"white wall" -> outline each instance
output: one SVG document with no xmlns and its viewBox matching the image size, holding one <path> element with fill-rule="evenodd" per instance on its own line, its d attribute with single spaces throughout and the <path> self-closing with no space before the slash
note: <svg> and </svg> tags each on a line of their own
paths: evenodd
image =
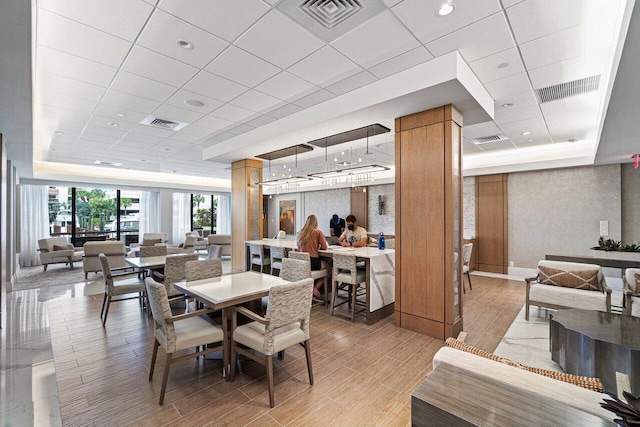
<svg viewBox="0 0 640 427">
<path fill-rule="evenodd" d="M 509 261 L 513 261 L 515 267 L 526 268 L 535 268 L 539 260 L 544 259 L 545 254 L 590 254 L 589 248 L 595 246 L 599 238 L 599 221 L 604 220 L 609 221 L 609 237 L 617 240 L 621 239 L 621 193 L 620 164 L 526 172 L 508 174 Z"/>
</svg>

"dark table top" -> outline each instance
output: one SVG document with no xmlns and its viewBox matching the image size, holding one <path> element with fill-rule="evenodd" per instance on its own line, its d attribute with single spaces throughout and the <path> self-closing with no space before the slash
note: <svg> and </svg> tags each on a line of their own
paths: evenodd
<svg viewBox="0 0 640 427">
<path fill-rule="evenodd" d="M 552 313 L 551 322 L 558 323 L 568 329 L 590 337 L 595 340 L 601 341 L 623 346 L 636 351 L 640 350 L 640 318 L 613 313 L 609 313 L 592 310 L 568 309 L 562 309 Z"/>
<path fill-rule="evenodd" d="M 559 254 L 549 254 L 545 255 L 545 260 L 595 264 L 602 267 L 617 268 L 640 268 L 640 259 L 630 259 L 636 254 L 632 254 L 624 252 L 613 252 L 601 251 L 603 254 L 595 255 L 581 255 Z"/>
</svg>

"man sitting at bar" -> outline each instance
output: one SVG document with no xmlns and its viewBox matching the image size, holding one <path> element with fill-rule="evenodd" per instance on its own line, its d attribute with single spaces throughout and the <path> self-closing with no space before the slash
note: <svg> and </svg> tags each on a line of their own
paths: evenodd
<svg viewBox="0 0 640 427">
<path fill-rule="evenodd" d="M 333 215 L 330 221 L 331 237 L 335 237 L 337 238 L 341 236 L 345 229 L 345 220 L 341 218 L 336 214 L 333 214 Z"/>
<path fill-rule="evenodd" d="M 367 233 L 366 229 L 357 225 L 356 222 L 356 217 L 353 215 L 348 215 L 346 219 L 347 230 L 345 230 L 339 238 L 340 245 L 346 247 L 362 247 L 366 246 L 367 240 Z"/>
</svg>

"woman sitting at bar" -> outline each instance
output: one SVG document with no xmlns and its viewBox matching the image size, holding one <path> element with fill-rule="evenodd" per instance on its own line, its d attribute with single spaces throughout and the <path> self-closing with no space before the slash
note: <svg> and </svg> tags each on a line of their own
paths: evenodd
<svg viewBox="0 0 640 427">
<path fill-rule="evenodd" d="M 328 281 L 330 281 L 331 271 L 330 265 L 319 257 L 319 250 L 326 250 L 328 247 L 326 239 L 323 233 L 318 228 L 318 221 L 316 215 L 309 215 L 304 226 L 298 233 L 297 244 L 299 251 L 309 253 L 311 264 L 311 270 L 314 271 L 323 269 L 327 270 Z M 323 279 L 317 279 L 314 285 L 313 295 L 316 299 L 321 297 L 319 289 L 323 282 Z"/>
</svg>

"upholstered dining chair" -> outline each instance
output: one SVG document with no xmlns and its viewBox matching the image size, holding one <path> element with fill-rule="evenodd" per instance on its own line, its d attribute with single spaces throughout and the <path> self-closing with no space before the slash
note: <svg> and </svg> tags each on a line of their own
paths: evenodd
<svg viewBox="0 0 640 427">
<path fill-rule="evenodd" d="M 284 258 L 282 261 L 282 267 L 280 270 L 279 277 L 285 280 L 293 282 L 303 280 L 308 278 L 312 278 L 311 275 L 310 264 L 303 260 L 291 258 Z"/>
<path fill-rule="evenodd" d="M 198 236 L 194 235 L 187 235 L 185 239 L 185 242 L 182 244 L 182 248 L 191 251 L 195 251 L 196 249 L 196 243 L 198 242 L 199 238 Z"/>
<path fill-rule="evenodd" d="M 462 267 L 463 275 L 467 274 L 468 281 L 470 286 L 470 290 L 472 290 L 472 285 L 470 277 L 470 272 L 469 268 L 471 257 L 473 247 L 473 243 L 468 243 L 463 245 L 462 254 L 462 259 L 463 263 Z M 464 279 L 463 282 L 463 293 L 466 292 L 464 284 Z"/>
<path fill-rule="evenodd" d="M 279 230 L 275 237 L 277 239 L 285 239 L 286 235 L 286 232 L 283 230 Z"/>
<path fill-rule="evenodd" d="M 297 344 L 302 345 L 305 349 L 310 384 L 313 385 L 313 376 L 310 345 L 309 322 L 313 289 L 313 279 L 307 279 L 293 283 L 271 287 L 269 294 L 269 303 L 264 317 L 258 315 L 242 306 L 234 307 L 234 313 L 231 331 L 231 362 L 230 380 L 234 381 L 236 368 L 236 352 L 259 363 L 266 365 L 270 405 L 273 409 L 275 404 L 274 389 L 273 355 Z M 243 314 L 254 321 L 237 327 L 237 313 Z M 245 349 L 239 345 L 248 347 L 264 355 L 264 359 Z"/>
<path fill-rule="evenodd" d="M 169 298 L 175 298 L 173 297 L 183 296 L 183 293 L 175 289 L 174 284 L 185 279 L 186 277 L 186 269 L 185 264 L 190 261 L 197 261 L 200 255 L 193 253 L 195 254 L 182 254 L 170 255 L 166 257 L 165 265 L 164 284 Z"/>
<path fill-rule="evenodd" d="M 149 257 L 162 256 L 167 256 L 167 246 L 139 246 L 139 253 L 141 258 Z"/>
<path fill-rule="evenodd" d="M 355 255 L 337 254 L 333 254 L 332 294 L 331 299 L 330 312 L 333 317 L 335 307 L 348 303 L 351 308 L 351 322 L 354 322 L 355 318 L 356 305 L 363 305 L 357 298 L 359 294 L 361 296 L 363 291 L 359 290 L 359 285 L 366 282 L 366 272 L 357 268 Z M 347 297 L 343 302 L 336 304 L 337 291 L 342 288 L 347 289 Z"/>
<path fill-rule="evenodd" d="M 264 246 L 259 244 L 249 244 L 250 253 L 251 261 L 251 265 L 258 265 L 260 268 L 260 272 L 264 272 L 264 267 L 269 266 L 270 264 L 270 259 L 265 256 Z"/>
<path fill-rule="evenodd" d="M 319 270 L 310 270 L 311 276 L 314 280 L 314 284 L 317 279 L 323 279 L 324 297 L 324 302 L 325 308 L 328 304 L 328 272 L 324 269 Z M 309 264 L 309 270 L 310 268 L 310 257 L 309 253 L 296 251 L 289 252 L 289 257 L 293 259 L 303 260 Z"/>
<path fill-rule="evenodd" d="M 287 249 L 282 247 L 274 246 L 269 246 L 270 258 L 270 265 L 271 269 L 270 274 L 274 275 L 273 274 L 275 269 L 279 271 L 282 267 L 282 260 L 287 257 Z"/>
<path fill-rule="evenodd" d="M 170 368 L 173 363 L 187 359 L 202 356 L 217 351 L 223 350 L 223 331 L 220 325 L 216 325 L 205 315 L 213 311 L 209 309 L 200 310 L 179 315 L 172 315 L 170 306 L 165 287 L 151 278 L 146 278 L 145 283 L 154 320 L 155 335 L 154 347 L 150 366 L 149 381 L 152 381 L 158 349 L 161 345 L 166 353 L 165 364 L 159 400 L 159 405 L 163 404 Z M 197 352 L 174 357 L 175 353 L 193 347 L 198 348 Z M 218 344 L 215 346 L 207 347 L 211 344 Z"/>
<path fill-rule="evenodd" d="M 190 261 L 185 263 L 185 277 L 188 282 L 192 281 L 218 277 L 222 275 L 222 263 L 220 258 Z"/>
<path fill-rule="evenodd" d="M 221 259 L 222 255 L 223 247 L 219 245 L 212 244 L 211 246 L 210 244 L 207 250 L 207 258 L 210 259 Z"/>
<path fill-rule="evenodd" d="M 624 270 L 623 285 L 624 297 L 623 304 L 623 310 L 624 314 L 640 317 L 640 287 L 638 283 L 640 280 L 640 269 L 634 268 L 628 268 Z"/>
<path fill-rule="evenodd" d="M 140 306 L 144 307 L 144 300 L 146 296 L 144 282 L 137 277 L 133 277 L 119 280 L 114 280 L 111 271 L 108 257 L 102 253 L 98 255 L 105 284 L 105 291 L 101 313 L 101 321 L 105 326 L 111 301 L 112 302 L 122 301 L 132 299 L 139 299 Z M 135 296 L 121 297 L 128 294 L 138 294 Z M 114 299 L 112 298 L 119 296 L 121 298 Z M 137 275 L 137 272 L 132 273 Z M 117 275 L 122 277 L 122 274 Z"/>
</svg>

